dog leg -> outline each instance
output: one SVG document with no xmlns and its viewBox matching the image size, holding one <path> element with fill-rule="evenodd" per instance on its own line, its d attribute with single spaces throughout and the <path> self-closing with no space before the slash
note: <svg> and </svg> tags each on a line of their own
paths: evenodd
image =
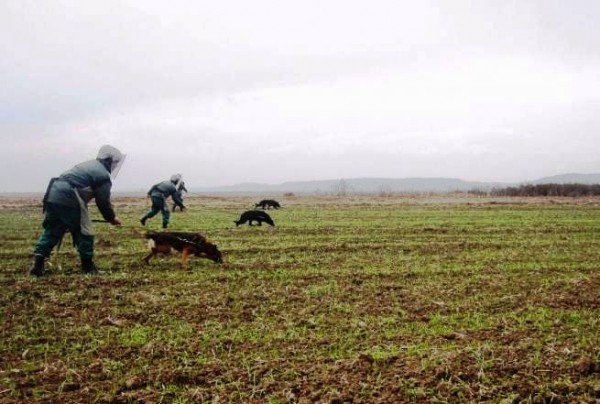
<svg viewBox="0 0 600 404">
<path fill-rule="evenodd" d="M 182 251 L 182 265 L 184 269 L 188 269 L 188 264 L 187 266 L 189 256 L 192 252 L 192 249 L 190 248 L 184 248 Z"/>
<path fill-rule="evenodd" d="M 155 255 L 156 255 L 156 252 L 154 250 L 150 252 L 143 260 L 145 263 L 145 264 L 149 264 L 150 259 Z"/>
</svg>

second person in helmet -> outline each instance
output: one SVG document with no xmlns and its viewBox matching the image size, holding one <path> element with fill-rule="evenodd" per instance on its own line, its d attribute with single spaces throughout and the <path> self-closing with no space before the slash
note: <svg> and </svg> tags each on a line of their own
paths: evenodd
<svg viewBox="0 0 600 404">
<path fill-rule="evenodd" d="M 152 186 L 148 192 L 148 196 L 151 198 L 152 204 L 151 208 L 145 215 L 141 217 L 140 221 L 142 225 L 146 224 L 147 219 L 152 218 L 161 211 L 162 216 L 162 228 L 168 228 L 170 217 L 170 212 L 166 202 L 167 197 L 171 197 L 176 206 L 179 206 L 182 211 L 186 208 L 185 207 L 181 198 L 177 191 L 182 178 L 181 174 L 173 174 L 169 180 L 163 181 Z"/>
</svg>

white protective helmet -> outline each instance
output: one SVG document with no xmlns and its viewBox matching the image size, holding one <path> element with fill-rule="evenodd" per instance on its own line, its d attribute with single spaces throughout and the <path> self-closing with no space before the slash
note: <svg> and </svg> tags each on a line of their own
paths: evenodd
<svg viewBox="0 0 600 404">
<path fill-rule="evenodd" d="M 173 174 L 170 178 L 170 180 L 176 187 L 178 190 L 179 185 L 182 181 L 182 174 L 178 173 L 177 174 Z"/>
<path fill-rule="evenodd" d="M 118 149 L 113 146 L 109 145 L 103 145 L 99 150 L 97 157 L 97 160 L 110 160 L 110 168 L 111 178 L 115 179 L 127 155 L 121 153 Z"/>
</svg>

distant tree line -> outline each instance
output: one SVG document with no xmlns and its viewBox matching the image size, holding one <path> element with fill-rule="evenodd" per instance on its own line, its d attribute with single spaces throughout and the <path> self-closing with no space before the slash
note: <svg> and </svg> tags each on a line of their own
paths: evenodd
<svg viewBox="0 0 600 404">
<path fill-rule="evenodd" d="M 516 187 L 496 188 L 493 189 L 488 193 L 493 196 L 529 196 L 568 197 L 573 197 L 596 196 L 600 195 L 600 184 L 579 184 L 575 183 L 571 184 L 563 184 L 549 183 L 547 184 L 529 184 Z"/>
</svg>

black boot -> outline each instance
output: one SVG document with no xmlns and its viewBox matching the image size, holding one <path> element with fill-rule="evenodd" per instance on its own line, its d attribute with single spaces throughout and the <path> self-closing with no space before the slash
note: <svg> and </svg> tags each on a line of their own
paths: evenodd
<svg viewBox="0 0 600 404">
<path fill-rule="evenodd" d="M 147 218 L 146 216 L 142 216 L 144 217 L 140 218 L 140 223 L 143 225 L 141 226 L 145 226 Z"/>
<path fill-rule="evenodd" d="M 82 271 L 86 274 L 96 274 L 99 272 L 98 271 L 92 259 L 93 258 L 83 258 L 85 259 L 81 259 L 81 267 Z"/>
<path fill-rule="evenodd" d="M 43 255 L 35 254 L 34 257 L 34 263 L 31 269 L 30 270 L 30 274 L 34 276 L 39 276 L 37 277 L 44 275 L 44 262 L 45 258 Z"/>
</svg>

